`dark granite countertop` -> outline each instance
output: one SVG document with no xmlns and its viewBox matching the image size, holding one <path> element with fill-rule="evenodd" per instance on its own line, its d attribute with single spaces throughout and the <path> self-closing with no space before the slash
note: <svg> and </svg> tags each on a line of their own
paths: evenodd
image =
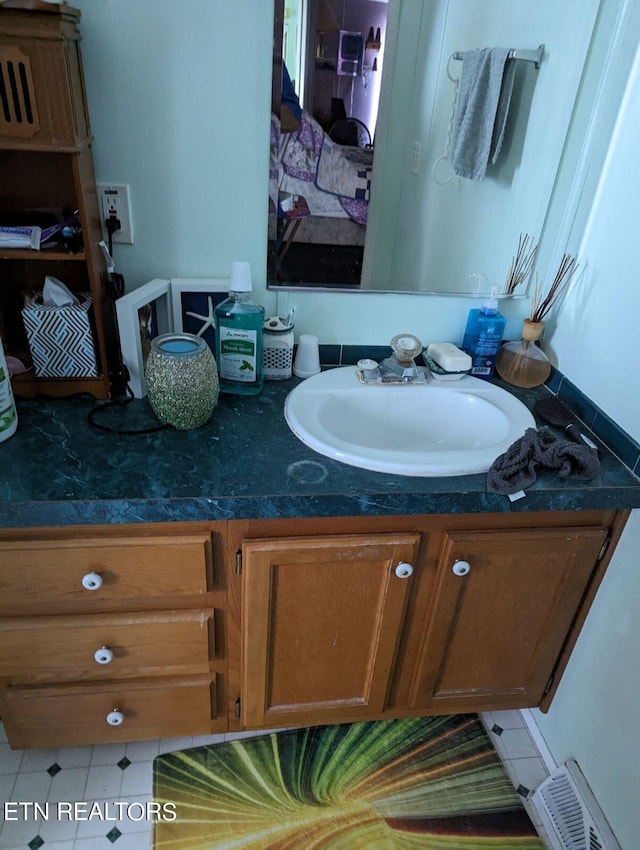
<svg viewBox="0 0 640 850">
<path fill-rule="evenodd" d="M 199 429 L 183 432 L 172 429 L 146 435 L 122 436 L 95 430 L 86 417 L 97 402 L 86 396 L 57 400 L 18 400 L 19 429 L 15 435 L 0 445 L 0 527 L 11 528 L 58 525 L 195 521 L 260 518 L 566 510 L 640 507 L 640 481 L 604 446 L 600 476 L 592 482 L 562 481 L 555 473 L 542 473 L 523 499 L 513 502 L 506 497 L 486 492 L 486 474 L 439 478 L 406 477 L 367 471 L 335 462 L 310 450 L 291 433 L 282 414 L 285 397 L 297 381 L 267 382 L 259 397 L 221 396 L 210 422 Z M 101 410 L 100 419 L 113 427 L 134 429 L 157 424 L 146 398 L 121 408 Z M 524 391 L 509 388 L 530 407 L 543 389 Z"/>
</svg>

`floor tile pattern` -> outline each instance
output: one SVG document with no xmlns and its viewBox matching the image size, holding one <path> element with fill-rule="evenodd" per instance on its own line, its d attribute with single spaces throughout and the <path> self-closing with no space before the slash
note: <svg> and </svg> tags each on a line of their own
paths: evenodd
<svg viewBox="0 0 640 850">
<path fill-rule="evenodd" d="M 11 751 L 0 722 L 0 850 L 151 850 L 151 826 L 145 816 L 147 804 L 152 800 L 152 768 L 154 758 L 160 753 L 223 742 L 255 733 L 237 733 L 57 749 Z M 519 711 L 481 713 L 481 719 L 515 787 L 524 799 L 524 803 L 534 824 L 545 839 L 540 821 L 529 800 L 532 792 L 548 774 Z M 67 815 L 65 804 L 79 803 L 78 818 Z M 40 807 L 5 807 L 8 802 L 38 803 Z M 47 804 L 50 817 L 46 821 L 42 816 Z"/>
</svg>

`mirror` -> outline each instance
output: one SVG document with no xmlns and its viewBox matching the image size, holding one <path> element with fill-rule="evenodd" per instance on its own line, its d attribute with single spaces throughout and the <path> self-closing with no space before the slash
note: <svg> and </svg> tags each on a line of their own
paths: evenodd
<svg viewBox="0 0 640 850">
<path fill-rule="evenodd" d="M 369 0 L 275 0 L 273 96 L 271 134 L 270 203 L 270 279 L 285 284 L 360 287 L 369 193 L 368 178 L 372 170 L 375 134 L 384 52 L 387 3 Z M 292 92 L 300 107 L 293 116 L 295 105 L 287 93 Z"/>
<path fill-rule="evenodd" d="M 567 0 L 561 5 L 549 0 L 401 0 L 276 0 L 271 149 L 268 286 L 449 294 L 478 294 L 478 279 L 502 288 L 523 233 L 538 241 L 543 228 L 599 6 L 599 0 Z M 517 58 L 502 148 L 482 181 L 454 175 L 448 160 L 453 117 L 464 53 L 478 47 L 508 47 L 531 54 L 545 44 L 539 69 L 535 62 Z M 291 77 L 302 108 L 302 129 L 275 134 L 281 107 L 283 61 L 296 63 Z M 344 139 L 333 132 L 343 105 L 348 118 L 366 113 L 372 143 L 364 132 Z M 364 201 L 357 194 L 357 181 L 340 156 L 351 141 L 347 155 L 355 150 L 356 171 L 363 175 Z M 314 157 L 310 164 L 298 150 L 299 141 L 311 146 Z M 294 23 L 283 24 L 291 3 L 299 11 Z M 338 73 L 340 60 L 345 60 L 350 75 Z"/>
</svg>

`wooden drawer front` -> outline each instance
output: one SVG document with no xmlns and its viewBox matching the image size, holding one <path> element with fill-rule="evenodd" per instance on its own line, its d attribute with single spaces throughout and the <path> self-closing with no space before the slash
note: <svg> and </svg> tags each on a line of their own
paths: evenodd
<svg viewBox="0 0 640 850">
<path fill-rule="evenodd" d="M 202 594 L 207 592 L 207 563 L 211 547 L 210 535 L 205 534 L 184 536 L 135 538 L 127 539 L 90 538 L 62 541 L 0 542 L 0 610 L 10 611 L 12 606 L 23 608 L 31 604 L 77 601 L 79 611 L 85 599 L 104 601 Z M 97 573 L 102 583 L 96 590 L 83 587 L 83 577 Z"/>
<path fill-rule="evenodd" d="M 102 683 L 61 687 L 8 687 L 1 692 L 0 704 L 5 727 L 12 749 L 41 748 L 207 734 L 211 731 L 212 707 L 215 703 L 211 676 L 202 676 L 180 679 L 138 680 L 134 682 Z M 123 722 L 116 726 L 110 725 L 106 718 L 115 709 L 123 714 Z"/>
<path fill-rule="evenodd" d="M 188 610 L 129 615 L 89 615 L 69 617 L 49 617 L 0 620 L 0 675 L 23 681 L 34 677 L 38 679 L 112 679 L 124 676 L 164 674 L 179 672 L 208 672 L 210 659 L 213 655 L 213 610 Z"/>
</svg>

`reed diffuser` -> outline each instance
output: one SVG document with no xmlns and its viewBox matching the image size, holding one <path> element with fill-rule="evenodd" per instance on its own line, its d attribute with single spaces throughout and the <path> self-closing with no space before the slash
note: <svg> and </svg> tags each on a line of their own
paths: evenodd
<svg viewBox="0 0 640 850">
<path fill-rule="evenodd" d="M 537 278 L 532 300 L 530 317 L 524 320 L 521 340 L 507 343 L 502 346 L 496 361 L 496 371 L 505 381 L 519 387 L 530 388 L 543 384 L 550 375 L 551 365 L 546 355 L 537 343 L 544 329 L 545 319 L 552 307 L 564 292 L 577 268 L 576 259 L 565 253 L 561 262 L 553 282 L 547 293 L 543 298 L 541 283 Z"/>
<path fill-rule="evenodd" d="M 528 278 L 534 263 L 537 252 L 538 245 L 534 243 L 533 238 L 528 234 L 520 234 L 517 252 L 510 266 L 505 283 L 504 290 L 504 295 L 513 295 L 518 286 Z"/>
</svg>

